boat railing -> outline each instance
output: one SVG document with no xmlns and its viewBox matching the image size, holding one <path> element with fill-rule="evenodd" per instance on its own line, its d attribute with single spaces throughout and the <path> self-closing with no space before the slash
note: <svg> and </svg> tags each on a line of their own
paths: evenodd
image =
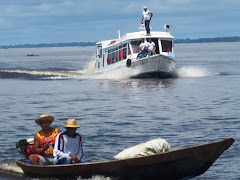
<svg viewBox="0 0 240 180">
<path fill-rule="evenodd" d="M 140 30 L 145 30 L 145 24 L 144 23 L 140 25 L 141 26 L 137 28 Z M 152 29 L 152 27 L 149 28 Z"/>
</svg>

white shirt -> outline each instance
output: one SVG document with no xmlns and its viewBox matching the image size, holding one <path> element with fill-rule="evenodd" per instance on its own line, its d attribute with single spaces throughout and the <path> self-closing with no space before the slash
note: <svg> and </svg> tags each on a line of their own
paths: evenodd
<svg viewBox="0 0 240 180">
<path fill-rule="evenodd" d="M 140 50 L 144 50 L 146 46 L 148 49 L 148 45 L 149 46 L 147 42 L 142 42 L 139 46 Z"/>
<path fill-rule="evenodd" d="M 152 40 L 151 44 L 149 41 L 148 44 L 149 44 L 148 47 L 150 51 L 154 51 L 153 50 L 155 46 L 155 44 Z"/>
<path fill-rule="evenodd" d="M 151 11 L 147 10 L 148 11 L 143 11 L 142 15 L 144 19 L 142 20 L 150 20 L 151 16 Z"/>
<path fill-rule="evenodd" d="M 76 137 L 74 138 L 69 137 L 66 133 L 66 132 L 62 133 L 59 133 L 57 137 L 55 142 L 53 155 L 55 159 L 59 158 L 59 157 L 68 155 L 73 154 L 77 156 L 80 162 L 83 155 L 82 144 L 81 137 L 80 135 L 76 133 Z"/>
</svg>

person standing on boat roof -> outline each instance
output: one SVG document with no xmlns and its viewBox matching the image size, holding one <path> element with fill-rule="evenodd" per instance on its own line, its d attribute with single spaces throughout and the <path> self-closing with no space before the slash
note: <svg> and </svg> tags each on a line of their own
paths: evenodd
<svg viewBox="0 0 240 180">
<path fill-rule="evenodd" d="M 67 124 L 61 127 L 67 128 L 66 129 L 66 131 L 62 133 L 61 133 L 57 136 L 54 148 L 54 153 L 53 153 L 55 161 L 55 164 L 72 164 L 84 162 L 84 161 L 81 160 L 83 156 L 82 141 L 82 140 L 81 136 L 77 133 L 76 132 L 77 128 L 80 128 L 80 125 L 77 125 L 77 123 L 75 119 L 68 119 L 66 123 Z"/>
<path fill-rule="evenodd" d="M 143 24 L 144 23 L 145 24 L 145 28 L 148 36 L 149 34 L 150 36 L 150 22 L 152 18 L 153 14 L 149 9 L 148 11 L 146 6 L 144 6 L 144 9 L 142 13 L 142 18 L 141 23 Z"/>
<path fill-rule="evenodd" d="M 42 129 L 43 130 L 41 130 L 35 134 L 34 139 L 34 153 L 36 154 L 32 154 L 29 156 L 29 160 L 31 164 L 38 165 L 45 165 L 54 164 L 53 151 L 55 140 L 57 136 L 61 131 L 57 128 L 54 128 L 50 127 L 51 123 L 54 121 L 54 117 L 49 115 L 42 115 L 37 119 L 36 118 L 35 123 L 39 125 Z"/>
</svg>

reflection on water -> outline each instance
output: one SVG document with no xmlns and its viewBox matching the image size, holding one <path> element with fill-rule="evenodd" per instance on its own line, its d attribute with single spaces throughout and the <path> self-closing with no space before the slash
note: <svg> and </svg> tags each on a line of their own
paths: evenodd
<svg viewBox="0 0 240 180">
<path fill-rule="evenodd" d="M 170 78 L 168 79 L 133 79 L 115 80 L 117 81 L 111 80 L 112 81 L 107 80 L 103 81 L 105 80 L 100 81 L 100 83 L 102 87 L 114 88 L 118 88 L 127 89 L 125 88 L 134 89 L 156 89 L 171 88 L 171 87 L 174 83 L 177 80 L 174 78 Z"/>
</svg>

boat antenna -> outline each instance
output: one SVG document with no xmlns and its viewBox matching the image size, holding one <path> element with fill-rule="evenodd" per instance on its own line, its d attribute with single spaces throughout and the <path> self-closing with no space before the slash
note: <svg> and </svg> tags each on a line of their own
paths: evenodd
<svg viewBox="0 0 240 180">
<path fill-rule="evenodd" d="M 120 30 L 118 30 L 118 38 L 119 40 L 121 36 L 120 35 Z"/>
</svg>

